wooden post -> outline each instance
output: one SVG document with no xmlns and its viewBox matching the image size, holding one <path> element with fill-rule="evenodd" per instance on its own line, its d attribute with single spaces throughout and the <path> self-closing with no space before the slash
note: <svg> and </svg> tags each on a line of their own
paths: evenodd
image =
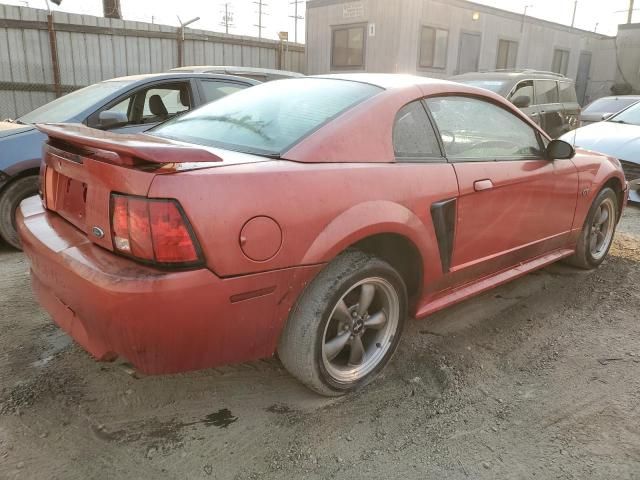
<svg viewBox="0 0 640 480">
<path fill-rule="evenodd" d="M 53 15 L 50 11 L 47 17 L 50 48 L 52 64 L 54 87 L 54 91 L 57 98 L 62 95 L 60 69 L 58 57 L 57 44 L 57 39 L 53 19 Z"/>
</svg>

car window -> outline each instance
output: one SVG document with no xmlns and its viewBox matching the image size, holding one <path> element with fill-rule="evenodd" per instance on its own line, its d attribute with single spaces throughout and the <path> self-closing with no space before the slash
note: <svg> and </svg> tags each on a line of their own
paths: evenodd
<svg viewBox="0 0 640 480">
<path fill-rule="evenodd" d="M 423 105 L 421 101 L 415 101 L 403 107 L 398 113 L 396 117 L 393 132 L 393 141 L 396 157 L 401 158 L 425 158 L 441 157 L 441 153 L 436 135 Z"/>
<path fill-rule="evenodd" d="M 248 85 L 243 85 L 238 83 L 218 81 L 212 81 L 202 80 L 200 83 L 202 87 L 202 91 L 204 95 L 206 103 L 212 102 L 237 91 L 247 88 Z"/>
<path fill-rule="evenodd" d="M 607 114 L 616 113 L 635 103 L 639 102 L 640 99 L 633 97 L 629 98 L 621 97 L 616 97 L 614 98 L 604 98 L 596 100 L 583 109 L 583 114 Z"/>
<path fill-rule="evenodd" d="M 441 135 L 447 157 L 454 159 L 486 160 L 501 159 L 522 159 L 541 158 L 542 154 L 537 133 L 533 128 L 517 116 L 490 102 L 474 98 L 453 96 L 427 99 L 427 104 L 434 118 Z"/>
<path fill-rule="evenodd" d="M 133 82 L 129 81 L 104 81 L 75 91 L 46 104 L 17 119 L 25 123 L 50 123 L 67 122 L 91 107 L 96 108 L 104 104 L 110 96 L 121 90 L 123 90 Z"/>
<path fill-rule="evenodd" d="M 558 103 L 559 101 L 558 93 L 557 82 L 552 80 L 536 80 L 535 83 L 536 104 L 540 105 L 545 104 Z"/>
<path fill-rule="evenodd" d="M 172 86 L 162 87 L 156 87 L 145 90 L 143 108 L 141 123 L 153 123 L 165 120 L 190 109 L 191 102 L 189 92 L 186 84 L 177 84 Z"/>
<path fill-rule="evenodd" d="M 178 117 L 151 131 L 154 135 L 193 143 L 230 149 L 250 153 L 278 155 L 290 148 L 308 134 L 322 126 L 333 118 L 359 103 L 381 92 L 381 88 L 368 84 L 345 80 L 307 77 L 269 82 L 246 89 L 208 104 L 194 111 Z"/>
<path fill-rule="evenodd" d="M 567 82 L 558 82 L 559 88 L 560 102 L 565 103 L 578 103 L 577 96 L 573 83 Z"/>
<path fill-rule="evenodd" d="M 515 99 L 522 96 L 528 97 L 532 103 L 534 100 L 534 94 L 533 81 L 525 81 L 519 83 L 516 87 L 512 94 L 510 95 L 509 100 L 513 101 Z"/>
</svg>

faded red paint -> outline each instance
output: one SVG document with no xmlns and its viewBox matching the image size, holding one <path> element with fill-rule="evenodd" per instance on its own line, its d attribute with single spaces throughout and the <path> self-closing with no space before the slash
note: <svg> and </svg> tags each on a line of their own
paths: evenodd
<svg viewBox="0 0 640 480">
<path fill-rule="evenodd" d="M 420 317 L 571 254 L 593 197 L 610 180 L 625 188 L 624 176 L 616 160 L 580 150 L 573 160 L 453 163 L 395 163 L 391 134 L 395 115 L 406 103 L 425 96 L 462 93 L 489 99 L 536 127 L 528 118 L 499 96 L 470 87 L 426 79 L 367 76 L 387 90 L 328 123 L 276 160 L 206 147 L 193 147 L 143 135 L 125 137 L 99 132 L 80 126 L 46 126 L 41 129 L 82 157 L 82 164 L 55 152 L 46 156 L 45 206 L 35 197 L 22 203 L 18 224 L 24 248 L 31 261 L 34 291 L 56 322 L 97 358 L 107 359 L 120 354 L 146 373 L 176 372 L 272 356 L 287 315 L 301 292 L 325 264 L 349 246 L 376 234 L 393 233 L 408 239 L 419 252 L 423 279 L 411 312 Z M 202 248 L 205 268 L 168 273 L 113 254 L 109 213 L 111 192 L 154 198 L 178 199 Z M 443 271 L 430 208 L 436 201 L 457 198 L 454 246 L 450 272 Z M 138 158 L 163 164 L 161 169 L 145 171 L 135 167 Z M 73 180 L 87 184 L 85 208 L 78 207 L 79 191 Z M 477 191 L 476 181 L 490 181 L 494 188 Z M 93 226 L 105 231 L 102 239 L 90 233 Z M 60 181 L 70 182 L 68 192 L 58 186 Z"/>
</svg>

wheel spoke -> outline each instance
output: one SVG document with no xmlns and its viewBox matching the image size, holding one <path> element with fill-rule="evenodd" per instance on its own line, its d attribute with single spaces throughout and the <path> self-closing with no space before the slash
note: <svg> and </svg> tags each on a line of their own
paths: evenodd
<svg viewBox="0 0 640 480">
<path fill-rule="evenodd" d="M 344 300 L 341 300 L 337 305 L 333 315 L 335 317 L 339 320 L 346 323 L 346 324 L 350 324 L 352 320 L 347 306 Z"/>
<path fill-rule="evenodd" d="M 605 233 L 600 230 L 597 230 L 596 233 L 596 235 L 599 241 L 602 240 L 604 240 L 605 236 Z"/>
<path fill-rule="evenodd" d="M 351 331 L 345 331 L 347 332 L 338 335 L 331 340 L 325 343 L 324 346 L 325 355 L 329 361 L 333 360 L 346 346 L 351 336 Z"/>
<path fill-rule="evenodd" d="M 369 317 L 364 323 L 364 327 L 377 330 L 381 329 L 387 322 L 387 317 L 384 311 L 381 311 Z"/>
<path fill-rule="evenodd" d="M 597 243 L 598 237 L 596 233 L 592 233 L 591 235 L 590 242 L 590 250 L 592 254 L 593 254 L 597 252 Z"/>
<path fill-rule="evenodd" d="M 609 217 L 609 213 L 607 208 L 603 206 L 600 211 L 600 214 L 598 218 L 597 224 L 600 226 L 604 224 L 608 219 Z"/>
<path fill-rule="evenodd" d="M 349 365 L 360 365 L 363 361 L 365 352 L 361 337 L 356 335 L 351 343 L 351 348 L 349 358 Z"/>
<path fill-rule="evenodd" d="M 366 313 L 372 302 L 375 295 L 375 286 L 370 284 L 365 284 L 361 285 L 361 290 L 359 302 L 358 307 L 358 315 L 362 315 Z"/>
</svg>

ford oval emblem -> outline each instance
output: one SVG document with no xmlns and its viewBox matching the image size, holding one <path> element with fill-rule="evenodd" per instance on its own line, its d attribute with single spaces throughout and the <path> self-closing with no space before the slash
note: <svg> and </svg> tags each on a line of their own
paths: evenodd
<svg viewBox="0 0 640 480">
<path fill-rule="evenodd" d="M 103 238 L 104 236 L 104 231 L 99 227 L 98 226 L 93 226 L 95 227 L 92 227 L 92 234 L 98 238 Z"/>
</svg>

